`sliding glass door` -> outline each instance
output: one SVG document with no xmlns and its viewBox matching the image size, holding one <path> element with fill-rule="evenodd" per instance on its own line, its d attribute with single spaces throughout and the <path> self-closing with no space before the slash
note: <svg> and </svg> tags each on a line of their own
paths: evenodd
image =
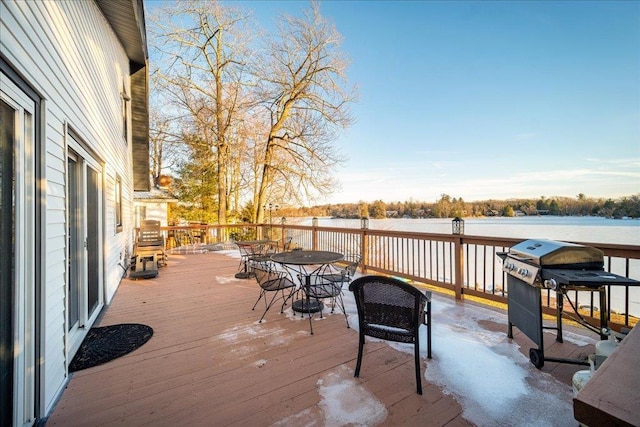
<svg viewBox="0 0 640 427">
<path fill-rule="evenodd" d="M 102 292 L 102 199 L 102 177 L 101 166 L 79 142 L 76 137 L 69 135 L 69 146 L 67 162 L 68 206 L 68 272 L 67 299 L 68 309 L 67 328 L 69 335 L 69 361 L 79 346 L 88 328 L 92 324 L 103 303 Z"/>
<path fill-rule="evenodd" d="M 35 102 L 0 72 L 0 154 L 0 425 L 26 426 L 32 424 L 35 418 L 35 264 L 35 196 L 34 122 Z"/>
</svg>

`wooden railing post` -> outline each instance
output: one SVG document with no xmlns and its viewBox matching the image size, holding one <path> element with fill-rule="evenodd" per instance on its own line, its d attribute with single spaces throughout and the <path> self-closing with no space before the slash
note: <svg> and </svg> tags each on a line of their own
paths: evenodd
<svg viewBox="0 0 640 427">
<path fill-rule="evenodd" d="M 362 217 L 360 222 L 362 235 L 361 240 L 361 249 L 360 251 L 362 259 L 362 270 L 363 274 L 366 274 L 369 258 L 368 251 L 368 243 L 369 235 L 368 237 L 369 221 L 369 217 Z"/>
<path fill-rule="evenodd" d="M 454 235 L 454 256 L 455 282 L 454 280 L 455 297 L 458 301 L 463 299 L 463 291 L 464 269 L 464 249 L 461 235 Z"/>
<path fill-rule="evenodd" d="M 312 218 L 312 250 L 317 250 L 317 244 L 318 240 L 317 236 L 318 234 L 318 228 L 317 230 L 318 224 L 318 220 L 316 217 Z"/>
<path fill-rule="evenodd" d="M 369 260 L 368 246 L 368 242 L 369 238 L 367 229 L 361 229 L 362 234 L 361 239 L 361 247 L 360 251 L 362 258 L 361 269 L 362 267 L 362 273 L 365 274 L 367 273 L 367 267 Z"/>
<path fill-rule="evenodd" d="M 280 244 L 284 251 L 287 239 L 286 238 L 286 224 L 283 216 L 283 219 L 280 226 L 281 227 L 280 240 Z"/>
</svg>

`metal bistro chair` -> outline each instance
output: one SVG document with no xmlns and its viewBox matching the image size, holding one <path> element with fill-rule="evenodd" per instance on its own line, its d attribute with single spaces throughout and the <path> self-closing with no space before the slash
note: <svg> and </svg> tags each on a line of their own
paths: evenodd
<svg viewBox="0 0 640 427">
<path fill-rule="evenodd" d="M 293 246 L 292 237 L 287 237 L 284 242 L 282 249 L 283 252 L 288 252 L 292 250 Z"/>
<path fill-rule="evenodd" d="M 268 311 L 279 298 L 283 300 L 280 313 L 283 313 L 284 307 L 289 299 L 293 296 L 297 286 L 288 276 L 287 272 L 272 270 L 260 264 L 256 264 L 253 269 L 256 279 L 261 289 L 259 297 L 256 301 L 252 309 L 254 310 L 260 300 L 264 298 L 265 305 L 265 309 L 259 321 L 260 324 Z M 268 302 L 268 293 L 274 294 Z M 280 292 L 280 297 L 277 296 Z"/>
<path fill-rule="evenodd" d="M 271 268 L 271 256 L 279 252 L 279 243 L 276 241 L 267 241 L 262 244 L 256 246 L 254 249 L 253 255 L 249 257 L 252 267 L 256 264 L 261 264 L 264 266 L 262 267 Z"/>
<path fill-rule="evenodd" d="M 349 288 L 354 294 L 357 307 L 359 323 L 359 345 L 357 361 L 354 377 L 358 377 L 360 372 L 365 336 L 369 336 L 390 341 L 414 344 L 415 369 L 417 388 L 417 393 L 422 394 L 419 339 L 419 326 L 424 323 L 427 327 L 427 340 L 428 358 L 431 358 L 431 292 L 424 293 L 418 289 L 400 280 L 384 276 L 371 275 L 361 277 L 351 282 Z"/>
<path fill-rule="evenodd" d="M 362 261 L 362 256 L 358 254 L 349 254 L 344 257 L 345 262 L 347 263 L 331 264 L 321 274 L 324 279 L 336 283 L 350 283 L 358 268 L 359 268 Z"/>
<path fill-rule="evenodd" d="M 329 299 L 331 306 L 331 313 L 334 313 L 336 304 L 340 308 L 345 317 L 347 328 L 349 328 L 348 318 L 342 296 L 342 282 L 337 282 L 326 279 L 323 274 L 311 275 L 311 282 L 309 286 L 302 289 L 308 295 L 310 299 L 320 300 Z M 311 334 L 313 334 L 312 319 L 314 313 L 308 312 Z M 321 304 L 320 313 L 320 318 L 323 318 L 323 311 L 324 305 Z"/>
<path fill-rule="evenodd" d="M 255 244 L 249 244 L 241 242 L 235 242 L 238 248 L 240 255 L 239 269 L 235 276 L 237 278 L 243 279 L 247 279 L 254 275 L 251 269 L 251 261 L 255 254 Z"/>
<path fill-rule="evenodd" d="M 310 297 L 318 299 L 331 299 L 331 313 L 334 313 L 336 304 L 337 304 L 344 314 L 348 329 L 350 327 L 343 299 L 343 290 L 342 288 L 344 283 L 350 283 L 358 268 L 361 263 L 362 259 L 361 255 L 352 254 L 345 256 L 346 264 L 342 263 L 338 264 L 330 264 L 319 274 L 313 277 L 313 281 L 309 290 Z M 321 309 L 321 319 L 323 314 Z"/>
</svg>

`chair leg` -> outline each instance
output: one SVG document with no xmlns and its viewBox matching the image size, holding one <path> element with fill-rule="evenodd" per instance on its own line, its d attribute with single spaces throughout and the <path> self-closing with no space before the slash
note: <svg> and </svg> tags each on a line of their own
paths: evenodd
<svg viewBox="0 0 640 427">
<path fill-rule="evenodd" d="M 269 310 L 275 301 L 277 296 L 278 292 L 276 291 L 271 299 L 271 300 L 267 305 L 267 306 L 258 323 L 261 323 L 268 310 Z M 265 304 L 266 302 L 266 294 L 265 296 Z"/>
<path fill-rule="evenodd" d="M 280 314 L 284 313 L 284 307 L 289 299 L 291 299 L 294 295 L 294 291 L 290 291 L 289 294 L 290 295 L 285 295 L 285 292 L 283 288 L 282 292 L 283 296 L 283 302 L 282 304 Z"/>
<path fill-rule="evenodd" d="M 417 393 L 421 395 L 422 395 L 421 376 L 420 359 L 420 355 L 419 340 L 416 336 L 415 345 L 414 343 L 415 365 L 416 380 L 417 388 Z"/>
<path fill-rule="evenodd" d="M 344 303 L 341 293 L 337 298 L 339 306 L 344 314 L 347 326 L 347 328 L 350 328 L 349 321 L 348 323 L 348 318 L 344 304 Z"/>
<path fill-rule="evenodd" d="M 431 307 L 431 303 L 430 299 L 427 303 L 427 356 L 430 360 L 431 358 Z"/>
<path fill-rule="evenodd" d="M 310 326 L 310 334 L 313 335 L 312 317 L 312 314 L 310 309 L 309 308 L 311 307 L 307 307 L 308 311 L 309 322 Z"/>
<path fill-rule="evenodd" d="M 259 297 L 254 304 L 254 307 L 253 305 L 252 310 L 255 310 L 255 308 L 260 300 L 265 296 L 265 291 L 263 290 L 261 290 Z"/>
<path fill-rule="evenodd" d="M 365 338 L 363 333 L 361 331 L 359 334 L 359 344 L 357 360 L 354 376 L 355 377 L 359 377 L 360 370 L 361 366 L 363 349 L 364 343 Z"/>
</svg>

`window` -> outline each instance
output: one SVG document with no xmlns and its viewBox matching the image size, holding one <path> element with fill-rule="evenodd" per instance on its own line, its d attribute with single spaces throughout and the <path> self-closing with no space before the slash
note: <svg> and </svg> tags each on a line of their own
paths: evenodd
<svg viewBox="0 0 640 427">
<path fill-rule="evenodd" d="M 116 233 L 121 232 L 123 228 L 122 223 L 122 182 L 120 177 L 116 177 L 115 188 L 115 219 Z"/>
<path fill-rule="evenodd" d="M 122 105 L 122 119 L 123 137 L 126 143 L 128 141 L 128 134 L 129 112 L 129 102 L 131 101 L 131 97 L 127 94 L 126 87 L 123 81 L 122 93 L 121 91 Z"/>
<path fill-rule="evenodd" d="M 146 221 L 146 206 L 136 206 L 135 209 L 135 218 L 136 216 L 135 225 L 136 227 L 140 227 L 140 226 L 145 219 Z"/>
</svg>

